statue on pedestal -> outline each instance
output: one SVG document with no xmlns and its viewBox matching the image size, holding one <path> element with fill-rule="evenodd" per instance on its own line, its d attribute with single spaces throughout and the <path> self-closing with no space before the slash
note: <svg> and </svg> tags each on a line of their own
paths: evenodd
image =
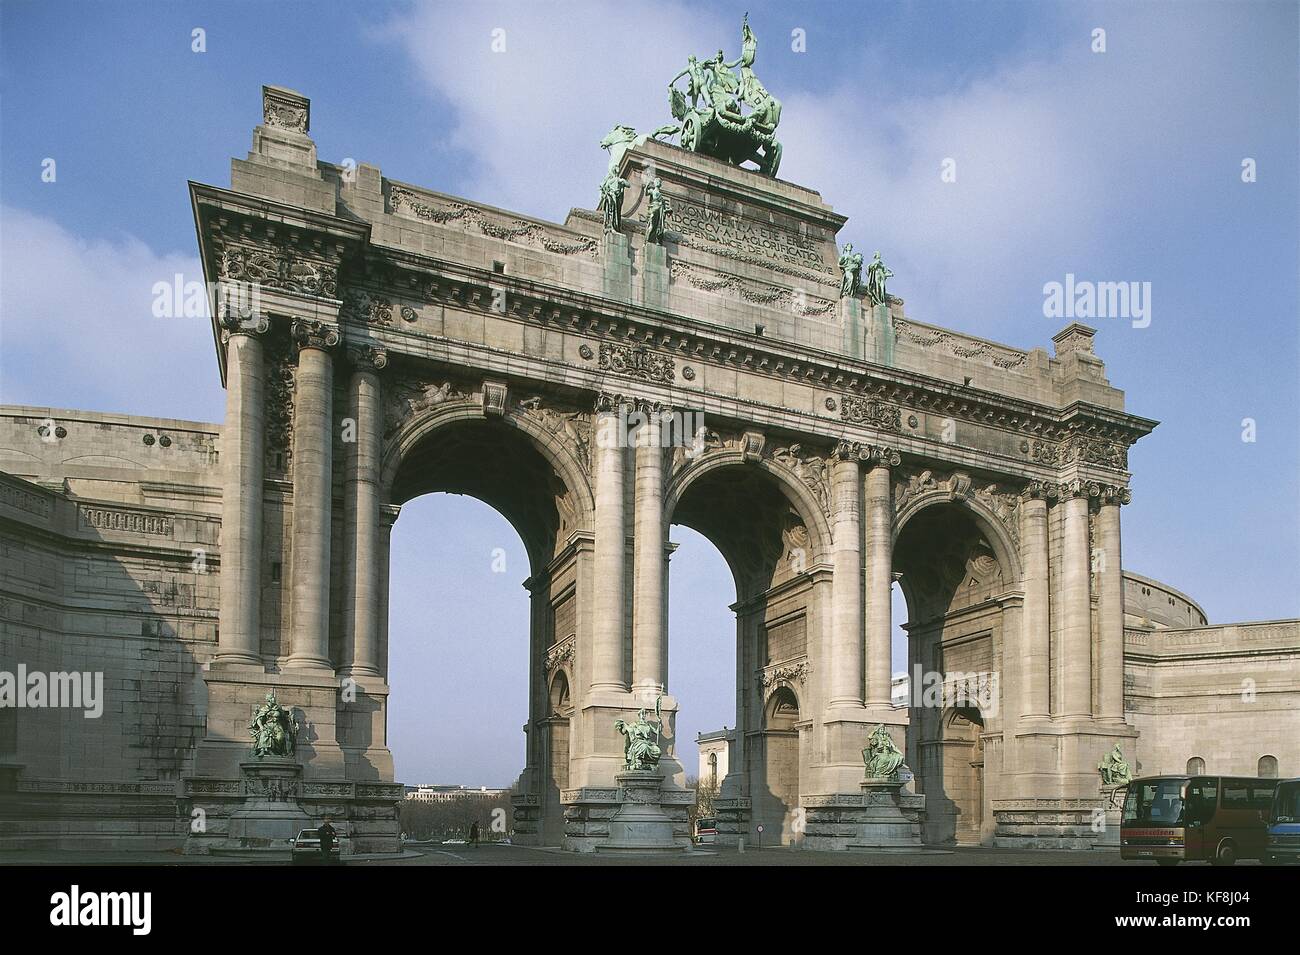
<svg viewBox="0 0 1300 955">
<path fill-rule="evenodd" d="M 1110 787 L 1126 786 L 1132 779 L 1131 770 L 1121 751 L 1118 742 L 1112 750 L 1104 756 L 1098 766 L 1103 786 Z"/>
<path fill-rule="evenodd" d="M 864 259 L 862 254 L 854 252 L 853 243 L 846 243 L 839 257 L 838 264 L 842 272 L 842 278 L 840 290 L 840 298 L 856 296 L 861 286 L 861 273 Z"/>
<path fill-rule="evenodd" d="M 621 217 L 623 194 L 628 184 L 626 180 L 612 173 L 601 183 L 598 209 L 604 212 L 604 228 L 606 232 L 617 232 L 621 225 Z"/>
<path fill-rule="evenodd" d="M 253 755 L 259 758 L 266 756 L 291 756 L 295 753 L 296 741 L 299 725 L 292 717 L 290 713 L 279 704 L 273 692 L 267 694 L 264 704 L 257 708 L 248 726 L 253 743 Z"/>
<path fill-rule="evenodd" d="M 649 180 L 642 189 L 648 201 L 648 208 L 645 216 L 647 233 L 646 238 L 648 243 L 662 244 L 667 218 L 672 214 L 671 205 L 662 192 L 662 181 L 657 177 Z"/>
<path fill-rule="evenodd" d="M 646 719 L 647 710 L 643 707 L 639 711 L 637 721 L 627 722 L 621 719 L 616 720 L 614 724 L 616 730 L 625 736 L 625 768 L 629 771 L 639 771 L 652 770 L 656 768 L 662 755 L 660 741 L 663 725 L 661 705 L 662 695 L 656 699 L 655 712 L 657 718 L 653 721 Z"/>
<path fill-rule="evenodd" d="M 862 752 L 868 779 L 893 779 L 897 777 L 898 770 L 903 761 L 903 755 L 882 723 L 877 725 L 870 735 L 867 746 Z"/>
<path fill-rule="evenodd" d="M 880 251 L 876 251 L 871 262 L 867 268 L 866 294 L 870 305 L 887 305 L 889 297 L 886 291 L 886 282 L 888 278 L 893 277 L 894 273 L 886 267 L 881 259 Z"/>
</svg>

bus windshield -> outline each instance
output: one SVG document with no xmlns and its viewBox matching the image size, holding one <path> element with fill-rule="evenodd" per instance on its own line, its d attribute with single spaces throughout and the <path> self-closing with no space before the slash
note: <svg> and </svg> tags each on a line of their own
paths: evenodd
<svg viewBox="0 0 1300 955">
<path fill-rule="evenodd" d="M 1288 782 L 1279 785 L 1275 794 L 1272 813 L 1272 823 L 1293 823 L 1300 822 L 1300 782 Z"/>
<path fill-rule="evenodd" d="M 1129 785 L 1124 804 L 1122 819 L 1122 825 L 1141 825 L 1175 827 L 1183 825 L 1183 788 L 1185 780 L 1177 778 L 1134 781 Z"/>
</svg>

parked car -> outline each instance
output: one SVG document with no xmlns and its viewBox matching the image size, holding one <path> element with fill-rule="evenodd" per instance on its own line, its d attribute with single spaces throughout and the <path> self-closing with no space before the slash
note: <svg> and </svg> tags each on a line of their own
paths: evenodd
<svg viewBox="0 0 1300 955">
<path fill-rule="evenodd" d="M 295 865 L 315 865 L 326 864 L 321 852 L 321 843 L 318 829 L 302 829 L 291 842 L 291 862 Z M 341 864 L 341 854 L 340 835 L 337 831 L 329 855 L 329 864 Z"/>
<path fill-rule="evenodd" d="M 1272 864 L 1300 863 L 1300 777 L 1279 781 L 1276 789 L 1269 818 L 1267 847 L 1265 861 Z"/>
</svg>

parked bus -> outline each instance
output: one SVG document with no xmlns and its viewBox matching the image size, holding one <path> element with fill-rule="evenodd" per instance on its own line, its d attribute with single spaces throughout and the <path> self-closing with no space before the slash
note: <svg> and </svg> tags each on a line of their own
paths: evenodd
<svg viewBox="0 0 1300 955">
<path fill-rule="evenodd" d="M 1180 862 L 1207 860 L 1220 865 L 1232 865 L 1239 859 L 1263 859 L 1267 851 L 1268 820 L 1278 780 L 1246 777 L 1169 775 L 1138 778 L 1128 784 L 1121 820 L 1121 859 L 1153 859 L 1162 865 L 1176 865 Z"/>
<path fill-rule="evenodd" d="M 713 844 L 717 842 L 717 831 L 716 818 L 711 816 L 698 818 L 695 825 L 695 842 L 699 844 Z"/>
<path fill-rule="evenodd" d="M 1300 863 L 1300 777 L 1279 782 L 1276 788 L 1269 819 L 1267 857 L 1266 861 L 1276 864 Z"/>
</svg>

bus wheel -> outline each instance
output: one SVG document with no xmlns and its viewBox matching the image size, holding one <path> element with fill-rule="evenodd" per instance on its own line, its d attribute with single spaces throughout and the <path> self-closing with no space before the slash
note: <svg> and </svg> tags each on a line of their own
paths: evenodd
<svg viewBox="0 0 1300 955">
<path fill-rule="evenodd" d="M 1174 858 L 1160 858 L 1156 860 L 1161 867 L 1170 867 L 1177 866 L 1181 860 Z"/>
<path fill-rule="evenodd" d="M 1231 866 L 1235 864 L 1237 857 L 1235 846 L 1230 841 L 1224 841 L 1219 847 L 1214 860 L 1214 864 L 1224 866 Z"/>
</svg>

